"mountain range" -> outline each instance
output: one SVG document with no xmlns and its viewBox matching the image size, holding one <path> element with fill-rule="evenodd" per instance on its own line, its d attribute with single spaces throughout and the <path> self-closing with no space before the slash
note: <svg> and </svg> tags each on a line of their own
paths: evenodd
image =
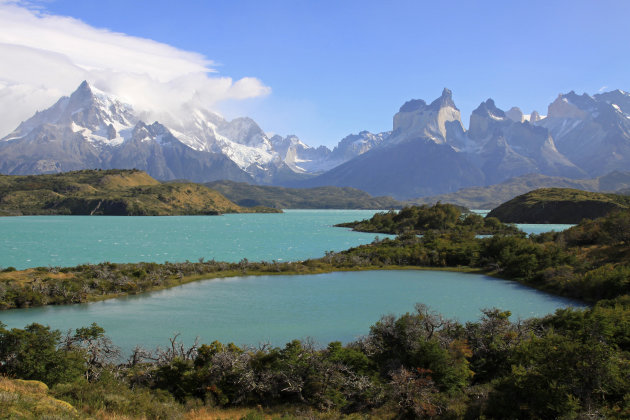
<svg viewBox="0 0 630 420">
<path fill-rule="evenodd" d="M 219 115 L 207 110 L 190 107 L 185 120 L 166 123 L 147 121 L 147 116 L 118 99 L 83 82 L 69 97 L 62 97 L 50 108 L 37 113 L 0 141 L 0 174 L 29 174 L 50 173 L 89 168 L 137 168 L 160 180 L 187 179 L 198 183 L 223 179 L 254 184 L 300 187 L 334 186 L 358 188 L 374 195 L 387 195 L 403 199 L 454 192 L 461 188 L 495 184 L 516 176 L 536 174 L 577 179 L 597 177 L 612 171 L 630 169 L 630 94 L 620 90 L 593 95 L 562 94 L 548 107 L 547 116 L 542 116 L 536 111 L 526 115 L 516 106 L 507 111 L 499 109 L 491 98 L 483 102 L 471 113 L 469 127 L 465 129 L 450 90 L 445 89 L 440 97 L 430 103 L 420 100 L 407 101 L 394 116 L 392 130 L 380 133 L 361 132 L 344 138 L 332 150 L 324 146 L 310 148 L 296 136 L 268 136 L 251 118 L 238 118 L 228 121 Z"/>
</svg>

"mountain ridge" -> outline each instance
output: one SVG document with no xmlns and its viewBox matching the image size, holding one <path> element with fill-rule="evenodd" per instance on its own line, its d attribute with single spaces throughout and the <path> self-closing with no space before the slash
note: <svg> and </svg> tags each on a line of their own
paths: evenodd
<svg viewBox="0 0 630 420">
<path fill-rule="evenodd" d="M 197 182 L 209 182 L 222 179 L 265 185 L 296 187 L 336 186 L 357 188 L 376 196 L 390 196 L 402 200 L 454 192 L 462 188 L 497 184 L 511 178 L 531 173 L 582 180 L 630 167 L 630 93 L 619 90 L 591 95 L 572 92 L 560 95 L 550 104 L 544 117 L 534 111 L 527 116 L 515 106 L 507 111 L 499 109 L 491 98 L 484 101 L 470 114 L 469 129 L 465 128 L 451 91 L 445 87 L 440 96 L 429 103 L 421 99 L 413 99 L 404 103 L 393 117 L 391 130 L 375 134 L 364 131 L 344 137 L 334 148 L 307 146 L 295 135 L 269 137 L 252 118 L 241 117 L 228 121 L 216 113 L 190 106 L 187 120 L 173 122 L 167 114 L 162 121 L 147 122 L 145 116 L 117 99 L 83 82 L 70 96 L 61 98 L 51 107 L 37 113 L 0 141 L 0 173 L 13 174 L 51 173 L 88 168 L 139 168 L 160 180 L 187 179 Z"/>
</svg>

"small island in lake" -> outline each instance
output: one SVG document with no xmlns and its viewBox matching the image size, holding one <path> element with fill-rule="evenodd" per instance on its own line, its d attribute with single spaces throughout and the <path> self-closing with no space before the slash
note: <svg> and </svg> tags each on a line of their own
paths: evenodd
<svg viewBox="0 0 630 420">
<path fill-rule="evenodd" d="M 518 228 L 501 223 L 498 219 L 492 217 L 484 218 L 478 214 L 472 213 L 461 207 L 451 204 L 444 204 L 438 203 L 432 206 L 425 205 L 419 206 L 407 206 L 398 212 L 394 211 L 384 212 L 375 214 L 371 219 L 339 224 L 335 226 L 340 227 L 348 227 L 356 231 L 391 234 L 400 234 L 404 233 L 421 234 L 431 231 L 445 232 L 451 230 L 467 231 L 482 235 L 490 235 L 498 233 L 518 233 Z"/>
<path fill-rule="evenodd" d="M 136 170 L 116 170 L 84 170 L 53 174 L 20 176 L 0 175 L 0 216 L 37 215 L 116 215 L 139 216 L 192 215 L 216 215 L 224 213 L 247 213 L 262 212 L 275 213 L 281 210 L 262 207 L 244 208 L 225 198 L 222 194 L 203 185 L 187 182 L 175 182 L 161 183 L 142 171 Z"/>
<path fill-rule="evenodd" d="M 544 188 L 528 192 L 502 204 L 489 213 L 487 217 L 495 217 L 505 223 L 551 223 L 574 224 L 578 223 L 583 219 L 593 219 L 605 216 L 614 210 L 624 210 L 630 208 L 630 197 L 618 194 L 590 192 L 576 189 L 558 188 Z"/>
</svg>

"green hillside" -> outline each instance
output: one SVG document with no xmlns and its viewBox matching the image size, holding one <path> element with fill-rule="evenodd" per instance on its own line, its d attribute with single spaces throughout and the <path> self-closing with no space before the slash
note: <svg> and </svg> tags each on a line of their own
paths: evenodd
<svg viewBox="0 0 630 420">
<path fill-rule="evenodd" d="M 223 195 L 200 184 L 188 183 L 160 183 L 144 172 L 136 170 L 82 170 L 72 172 L 44 175 L 16 176 L 0 175 L 0 215 L 6 216 L 29 215 L 207 215 L 242 212 L 265 211 L 265 209 L 244 209 L 227 199 Z"/>
<path fill-rule="evenodd" d="M 623 189 L 630 191 L 630 172 L 615 171 L 593 179 L 574 179 L 536 174 L 525 175 L 509 179 L 499 184 L 482 187 L 463 188 L 453 193 L 444 194 L 407 200 L 409 204 L 433 204 L 437 202 L 450 203 L 473 209 L 492 209 L 517 196 L 539 188 L 569 188 L 597 192 L 613 192 Z"/>
<path fill-rule="evenodd" d="M 490 212 L 487 216 L 496 218 L 506 223 L 578 223 L 583 219 L 593 219 L 604 216 L 615 210 L 628 209 L 630 205 L 630 197 L 616 194 L 591 192 L 573 189 L 557 188 L 543 188 L 521 195 L 501 205 Z"/>
<path fill-rule="evenodd" d="M 390 197 L 373 197 L 367 193 L 354 188 L 344 187 L 321 187 L 301 189 L 270 186 L 261 186 L 229 181 L 217 181 L 204 184 L 220 192 L 228 198 L 238 204 L 245 207 L 260 206 L 288 209 L 384 209 L 401 208 L 403 204 Z"/>
</svg>

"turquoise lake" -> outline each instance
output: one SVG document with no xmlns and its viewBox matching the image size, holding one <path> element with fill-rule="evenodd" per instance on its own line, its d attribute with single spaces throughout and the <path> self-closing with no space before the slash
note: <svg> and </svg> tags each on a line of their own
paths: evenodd
<svg viewBox="0 0 630 420">
<path fill-rule="evenodd" d="M 163 262 L 196 261 L 201 258 L 233 262 L 246 258 L 251 261 L 294 261 L 320 257 L 330 250 L 338 251 L 372 242 L 376 235 L 372 233 L 359 233 L 343 228 L 333 228 L 334 224 L 368 218 L 375 214 L 374 210 L 287 210 L 283 213 L 271 214 L 231 214 L 219 216 L 181 216 L 151 217 L 90 216 L 33 216 L 0 218 L 0 267 L 14 266 L 18 269 L 40 266 L 73 266 L 85 263 L 112 262 Z"/>
<path fill-rule="evenodd" d="M 233 262 L 246 258 L 251 261 L 292 261 L 322 257 L 326 251 L 339 251 L 372 242 L 376 234 L 355 232 L 344 228 L 334 228 L 335 224 L 369 218 L 377 211 L 371 210 L 286 210 L 280 214 L 234 214 L 215 216 L 124 217 L 116 216 L 29 216 L 0 218 L 0 267 L 12 266 L 18 269 L 40 266 L 74 266 L 85 263 L 112 262 L 163 262 L 196 261 L 201 258 Z M 551 230 L 564 230 L 572 225 L 518 225 L 529 234 Z"/>
<path fill-rule="evenodd" d="M 542 293 L 513 282 L 482 275 L 440 271 L 398 270 L 392 271 L 342 272 L 297 276 L 253 276 L 201 281 L 162 291 L 86 304 L 10 310 L 0 313 L 0 320 L 11 327 L 22 327 L 33 322 L 39 322 L 64 331 L 97 322 L 127 355 L 137 343 L 148 349 L 168 345 L 168 339 L 179 332 L 183 342 L 191 344 L 197 336 L 202 344 L 215 340 L 251 345 L 267 342 L 279 346 L 293 339 L 311 338 L 321 346 L 333 341 L 349 342 L 369 332 L 369 327 L 385 313 L 400 314 L 414 310 L 415 303 L 424 303 L 449 318 L 455 318 L 462 322 L 480 319 L 480 308 L 495 307 L 512 310 L 513 320 L 552 313 L 558 308 L 580 304 L 569 300 Z"/>
</svg>

